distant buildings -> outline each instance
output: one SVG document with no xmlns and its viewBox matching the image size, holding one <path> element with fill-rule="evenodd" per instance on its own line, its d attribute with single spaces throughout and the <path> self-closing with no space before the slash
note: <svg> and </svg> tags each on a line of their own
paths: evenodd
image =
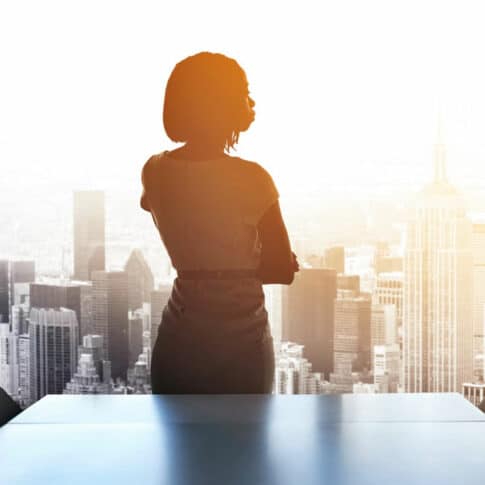
<svg viewBox="0 0 485 485">
<path fill-rule="evenodd" d="M 321 373 L 316 373 L 312 372 L 312 363 L 303 357 L 304 346 L 290 342 L 283 342 L 279 345 L 275 346 L 276 353 L 275 358 L 275 369 L 274 390 L 275 394 L 313 394 L 332 393 L 334 389 L 329 383 L 324 381 Z"/>
<path fill-rule="evenodd" d="M 29 283 L 35 281 L 35 265 L 34 261 L 18 261 L 0 260 L 0 323 L 10 322 L 12 318 L 11 309 L 13 305 L 28 303 L 28 287 Z"/>
<path fill-rule="evenodd" d="M 159 326 L 161 322 L 162 314 L 163 310 L 169 299 L 171 293 L 172 287 L 168 285 L 160 285 L 158 290 L 153 290 L 150 295 L 151 311 L 151 348 L 153 348 L 155 344 L 158 333 Z"/>
<path fill-rule="evenodd" d="M 5 323 L 9 322 L 9 262 L 6 260 L 0 260 L 0 323 Z"/>
<path fill-rule="evenodd" d="M 29 284 L 35 281 L 36 274 L 35 271 L 35 261 L 14 261 L 16 260 L 10 262 L 10 305 L 16 305 L 25 303 L 27 301 L 29 293 Z"/>
<path fill-rule="evenodd" d="M 128 333 L 129 355 L 129 367 L 131 367 L 135 364 L 143 350 L 143 339 L 144 325 L 143 312 L 144 311 L 140 310 L 135 312 L 130 311 L 128 315 Z"/>
<path fill-rule="evenodd" d="M 380 393 L 398 392 L 399 388 L 401 364 L 400 353 L 400 349 L 398 344 L 386 344 L 384 345 L 375 345 L 373 348 L 373 367 L 374 383 L 377 387 Z"/>
<path fill-rule="evenodd" d="M 32 308 L 29 317 L 30 367 L 30 382 L 31 402 L 34 402 L 47 394 L 62 394 L 65 387 L 76 370 L 76 362 L 78 339 L 77 317 L 74 311 L 66 308 L 52 309 Z"/>
<path fill-rule="evenodd" d="M 150 296 L 151 292 L 154 288 L 154 278 L 151 270 L 142 253 L 139 249 L 134 249 L 131 253 L 125 265 L 124 270 L 128 276 L 128 304 L 129 310 L 135 310 L 141 308 L 144 302 L 150 302 Z"/>
<path fill-rule="evenodd" d="M 346 290 L 354 292 L 355 296 L 358 296 L 360 293 L 360 275 L 355 275 L 337 274 L 337 290 Z"/>
<path fill-rule="evenodd" d="M 473 270 L 473 330 L 474 380 L 485 380 L 485 276 L 485 217 L 482 221 L 473 221 L 472 232 L 472 248 Z"/>
<path fill-rule="evenodd" d="M 470 222 L 466 217 L 464 200 L 453 186 L 446 181 L 444 145 L 438 144 L 435 148 L 435 180 L 421 192 L 408 220 L 404 268 L 403 330 L 404 387 L 406 392 L 461 392 L 463 383 L 472 381 L 473 349 L 472 345 L 473 325 L 472 317 L 473 293 L 473 280 L 471 242 L 472 231 Z"/>
<path fill-rule="evenodd" d="M 125 271 L 93 271 L 92 275 L 93 287 L 93 321 L 95 334 L 103 336 L 104 359 L 111 362 L 113 379 L 121 378 L 125 380 L 129 362 L 128 327 L 128 277 Z"/>
<path fill-rule="evenodd" d="M 74 228 L 74 272 L 73 279 L 80 280 L 91 280 L 91 275 L 93 271 L 105 270 L 105 197 L 103 191 L 76 191 L 74 194 L 73 206 Z"/>
<path fill-rule="evenodd" d="M 328 376 L 333 370 L 334 322 L 334 300 L 336 296 L 337 275 L 335 270 L 328 269 L 302 268 L 295 276 L 294 282 L 291 286 L 283 288 L 283 313 L 282 340 L 294 342 L 304 345 L 306 356 L 313 366 L 314 370 Z"/>
<path fill-rule="evenodd" d="M 397 317 L 395 305 L 389 305 L 373 304 L 371 314 L 371 348 L 377 345 L 392 345 L 398 343 L 397 324 Z"/>
<path fill-rule="evenodd" d="M 398 328 L 402 325 L 402 312 L 403 290 L 403 281 L 404 277 L 402 272 L 393 272 L 389 273 L 381 273 L 377 276 L 376 285 L 373 295 L 373 299 L 374 303 L 382 305 L 394 305 L 396 309 L 397 324 Z"/>
<path fill-rule="evenodd" d="M 12 389 L 11 376 L 10 374 L 11 370 L 12 352 L 10 331 L 8 323 L 0 323 L 0 385 L 8 394 L 12 394 L 17 390 Z"/>
<path fill-rule="evenodd" d="M 265 306 L 267 310 L 269 323 L 270 323 L 272 336 L 275 342 L 281 342 L 282 335 L 283 303 L 283 289 L 282 285 L 264 285 L 263 289 L 265 297 Z"/>
<path fill-rule="evenodd" d="M 464 397 L 468 400 L 474 405 L 478 407 L 485 402 L 485 382 L 478 383 L 463 383 L 462 393 Z M 481 410 L 485 412 L 485 408 Z"/>
<path fill-rule="evenodd" d="M 109 361 L 102 360 L 103 348 L 102 336 L 98 335 L 88 335 L 83 338 L 83 345 L 79 347 L 78 352 L 79 357 L 77 370 L 65 387 L 64 394 L 109 394 L 111 391 L 111 367 Z"/>
<path fill-rule="evenodd" d="M 18 347 L 19 357 L 18 362 L 19 376 L 18 380 L 19 384 L 18 397 L 18 401 L 21 407 L 28 407 L 33 401 L 30 386 L 31 360 L 30 351 L 30 337 L 28 333 L 18 335 Z M 14 393 L 13 395 L 14 399 L 16 397 Z"/>
<path fill-rule="evenodd" d="M 329 382 L 340 385 L 342 391 L 351 392 L 353 383 L 352 374 L 357 373 L 366 374 L 370 372 L 371 366 L 371 301 L 361 296 L 356 296 L 352 291 L 341 290 L 335 302 L 335 324 L 333 353 L 334 357 L 334 369 Z"/>
<path fill-rule="evenodd" d="M 341 274 L 345 273 L 345 250 L 343 246 L 338 246 L 334 247 L 326 248 L 324 257 L 325 263 L 325 267 L 329 269 L 333 269 L 338 273 L 336 274 Z"/>
<path fill-rule="evenodd" d="M 82 339 L 83 335 L 88 334 L 92 326 L 92 288 L 91 283 L 80 281 L 53 279 L 51 281 L 45 282 L 30 283 L 30 306 L 40 308 L 57 308 L 61 307 L 68 308 L 75 311 L 78 324 L 79 339 Z"/>
</svg>

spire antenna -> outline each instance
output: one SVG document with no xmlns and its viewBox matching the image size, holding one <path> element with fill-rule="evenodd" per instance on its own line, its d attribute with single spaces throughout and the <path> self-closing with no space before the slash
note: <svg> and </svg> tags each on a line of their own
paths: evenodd
<svg viewBox="0 0 485 485">
<path fill-rule="evenodd" d="M 435 173 L 434 182 L 438 184 L 443 183 L 447 181 L 446 169 L 446 151 L 444 142 L 443 127 L 443 121 L 441 111 L 438 116 L 437 125 L 437 133 L 436 142 L 434 146 L 434 171 Z"/>
</svg>

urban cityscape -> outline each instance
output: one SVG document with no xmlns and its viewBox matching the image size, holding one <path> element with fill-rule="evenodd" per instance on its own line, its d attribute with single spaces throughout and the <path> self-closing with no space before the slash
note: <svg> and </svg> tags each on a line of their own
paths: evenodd
<svg viewBox="0 0 485 485">
<path fill-rule="evenodd" d="M 323 248 L 320 252 L 308 251 L 303 242 L 293 237 L 292 243 L 300 261 L 300 270 L 291 286 L 272 285 L 265 287 L 265 298 L 275 345 L 275 372 L 273 393 L 281 394 L 395 393 L 400 392 L 460 392 L 478 407 L 485 397 L 484 367 L 485 311 L 485 213 L 469 213 L 463 195 L 446 176 L 446 147 L 439 139 L 434 148 L 434 179 L 415 196 L 404 221 L 401 245 L 377 240 L 372 247 L 349 247 L 337 244 Z M 73 228 L 72 273 L 46 274 L 36 271 L 39 260 L 0 259 L 0 384 L 23 409 L 48 394 L 151 394 L 150 379 L 151 355 L 163 309 L 170 295 L 172 270 L 159 281 L 141 249 L 133 247 L 122 269 L 107 269 L 105 192 L 101 190 L 73 191 L 72 206 Z"/>
</svg>

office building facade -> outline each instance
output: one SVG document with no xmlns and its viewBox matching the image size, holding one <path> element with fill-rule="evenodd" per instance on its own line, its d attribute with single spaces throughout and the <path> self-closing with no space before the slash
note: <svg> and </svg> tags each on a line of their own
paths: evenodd
<svg viewBox="0 0 485 485">
<path fill-rule="evenodd" d="M 47 394 L 62 394 L 65 387 L 76 370 L 78 338 L 78 325 L 76 314 L 73 310 L 65 308 L 54 309 L 32 308 L 29 317 L 30 368 L 30 383 L 31 401 L 35 402 Z"/>
<path fill-rule="evenodd" d="M 73 279 L 85 281 L 91 280 L 91 272 L 96 271 L 105 270 L 105 196 L 103 191 L 74 191 L 73 208 L 73 225 L 74 231 L 73 238 L 74 246 L 73 250 L 74 260 L 74 272 Z"/>
<path fill-rule="evenodd" d="M 471 224 L 466 215 L 464 200 L 455 188 L 447 182 L 445 171 L 444 146 L 438 143 L 435 148 L 435 180 L 421 192 L 411 210 L 407 227 L 404 270 L 403 319 L 403 335 L 404 387 L 406 392 L 461 392 L 462 384 L 472 380 L 473 355 L 472 340 L 473 333 L 472 310 L 473 280 L 471 242 Z"/>
<path fill-rule="evenodd" d="M 334 269 L 302 268 L 296 275 L 292 285 L 283 287 L 283 313 L 282 340 L 304 345 L 306 358 L 313 364 L 313 371 L 323 373 L 326 378 L 333 370 L 334 311 L 334 302 L 337 292 L 337 275 Z"/>
<path fill-rule="evenodd" d="M 111 362 L 113 380 L 119 378 L 126 380 L 126 372 L 128 368 L 129 358 L 128 331 L 128 277 L 124 271 L 93 271 L 92 275 L 93 287 L 93 324 L 95 333 L 103 337 L 104 359 Z"/>
</svg>

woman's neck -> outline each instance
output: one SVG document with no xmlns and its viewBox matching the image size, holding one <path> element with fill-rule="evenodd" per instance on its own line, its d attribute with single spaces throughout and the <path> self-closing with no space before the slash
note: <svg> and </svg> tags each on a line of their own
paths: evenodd
<svg viewBox="0 0 485 485">
<path fill-rule="evenodd" d="M 188 143 L 183 146 L 171 151 L 170 154 L 173 158 L 194 161 L 200 161 L 221 158 L 228 156 L 225 152 L 223 147 L 215 146 L 210 146 L 199 144 L 192 144 Z"/>
</svg>

